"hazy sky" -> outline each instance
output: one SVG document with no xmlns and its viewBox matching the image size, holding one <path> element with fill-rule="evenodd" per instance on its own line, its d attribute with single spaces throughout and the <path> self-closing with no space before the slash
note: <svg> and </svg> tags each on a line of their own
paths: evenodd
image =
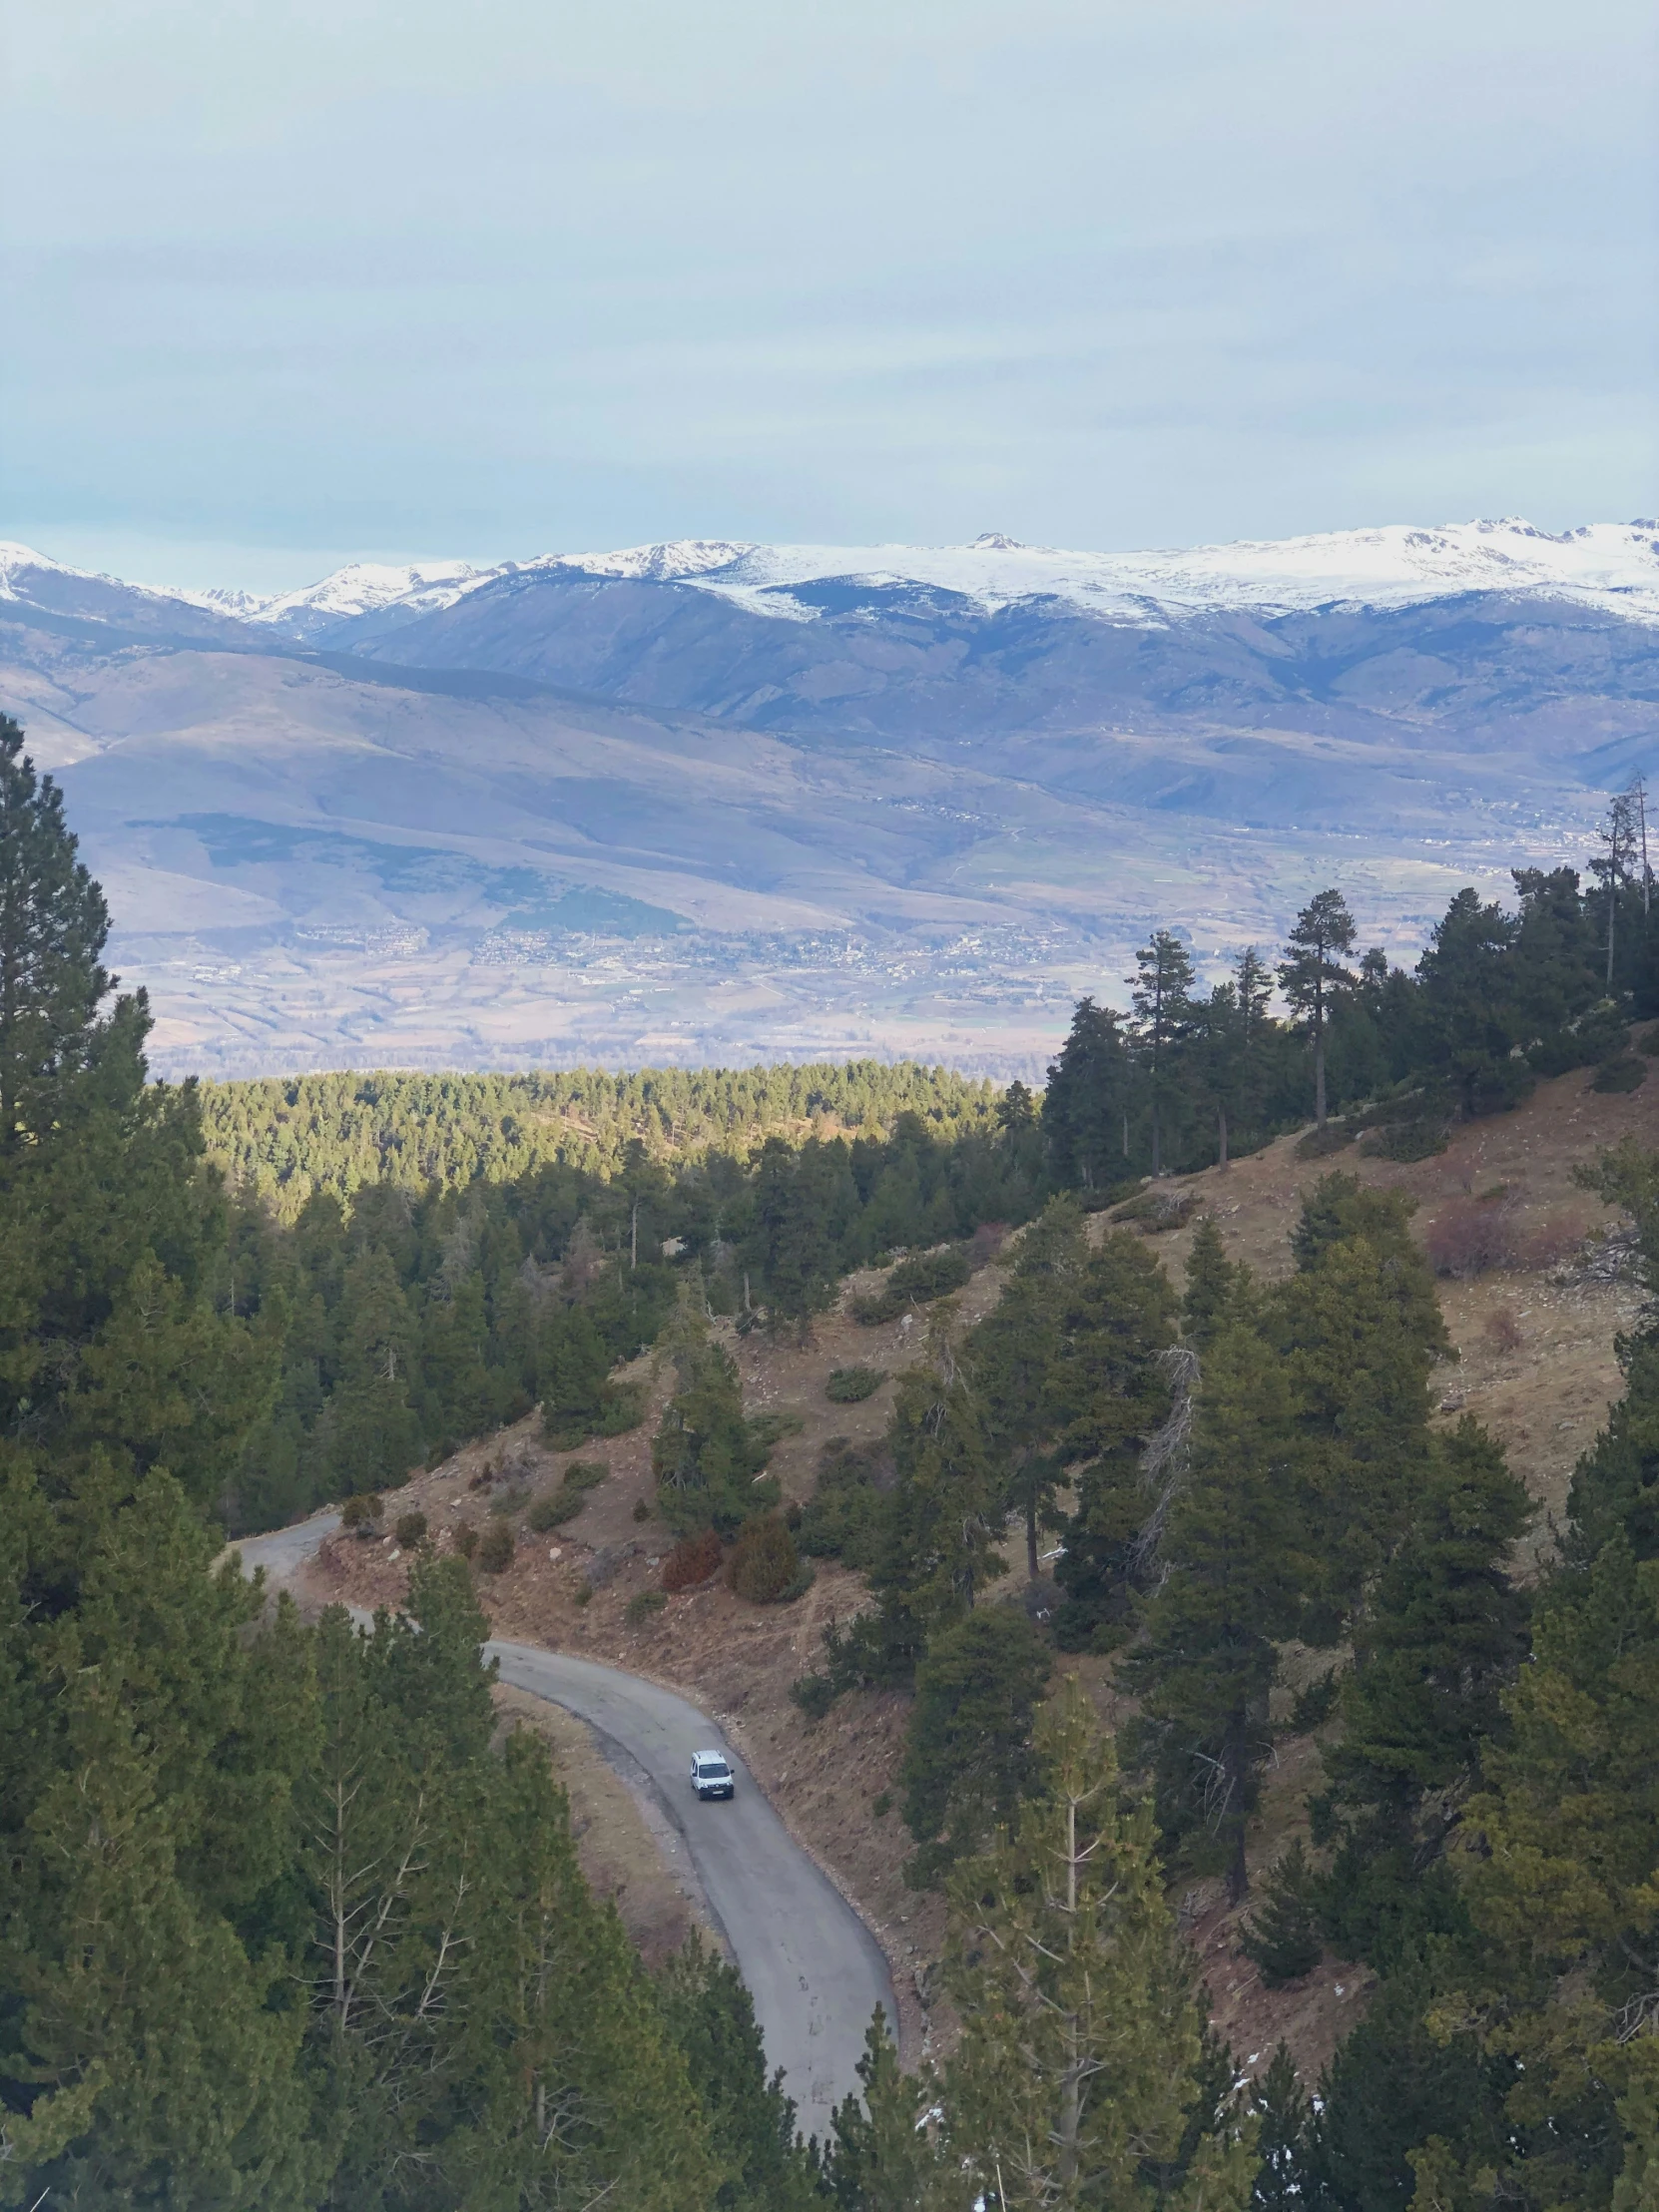
<svg viewBox="0 0 1659 2212">
<path fill-rule="evenodd" d="M 1508 512 L 1550 527 L 1655 513 L 1659 38 L 1651 0 L 57 0 L 7 11 L 0 530 L 66 559 L 155 580 L 287 586 L 353 556 L 498 558 L 679 536 L 951 542 L 996 528 L 1036 543 L 1115 548 Z"/>
</svg>

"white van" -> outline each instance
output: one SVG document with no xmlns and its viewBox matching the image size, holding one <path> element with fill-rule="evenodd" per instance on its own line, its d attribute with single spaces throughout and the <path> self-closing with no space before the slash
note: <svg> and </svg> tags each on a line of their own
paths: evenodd
<svg viewBox="0 0 1659 2212">
<path fill-rule="evenodd" d="M 691 1763 L 691 1783 L 699 1799 L 733 1799 L 735 1792 L 735 1777 L 726 1756 L 718 1750 L 706 1750 L 694 1753 Z"/>
</svg>

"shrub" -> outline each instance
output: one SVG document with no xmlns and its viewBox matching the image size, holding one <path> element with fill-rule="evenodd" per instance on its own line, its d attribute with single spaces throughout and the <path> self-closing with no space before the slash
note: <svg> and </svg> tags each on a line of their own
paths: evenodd
<svg viewBox="0 0 1659 2212">
<path fill-rule="evenodd" d="M 874 1482 L 877 1454 L 853 1446 L 845 1437 L 828 1439 L 822 1450 L 815 1494 L 803 1511 L 799 1534 L 799 1549 L 814 1556 L 838 1556 L 850 1567 L 862 1571 L 873 1565 L 878 1531 L 879 1493 Z"/>
<path fill-rule="evenodd" d="M 643 1498 L 636 1500 L 632 1510 L 632 1517 L 634 1521 L 643 1523 L 651 1518 L 653 1509 L 649 1500 Z"/>
<path fill-rule="evenodd" d="M 562 1477 L 563 1484 L 580 1492 L 584 1492 L 600 1485 L 608 1476 L 610 1470 L 608 1461 L 598 1459 L 574 1459 L 567 1464 Z"/>
<path fill-rule="evenodd" d="M 1637 1050 L 1650 1057 L 1659 1056 L 1659 1024 L 1655 1024 L 1644 1031 L 1637 1041 Z"/>
<path fill-rule="evenodd" d="M 1487 1341 L 1496 1350 L 1507 1353 L 1517 1350 L 1524 1339 L 1513 1307 L 1505 1306 L 1497 1309 L 1487 1317 L 1482 1331 Z"/>
<path fill-rule="evenodd" d="M 791 1688 L 791 1699 L 810 1721 L 817 1722 L 825 1718 L 830 1709 L 837 1693 L 831 1678 L 825 1673 L 809 1673 L 796 1679 Z"/>
<path fill-rule="evenodd" d="M 599 1436 L 607 1438 L 626 1433 L 640 1426 L 645 1419 L 647 1400 L 645 1388 L 639 1383 L 617 1383 L 607 1385 L 600 1420 L 596 1431 Z"/>
<path fill-rule="evenodd" d="M 666 1606 L 666 1596 L 662 1591 L 649 1589 L 638 1593 L 629 1600 L 625 1610 L 625 1618 L 629 1625 L 638 1626 L 651 1614 L 661 1611 Z"/>
<path fill-rule="evenodd" d="M 780 1602 L 802 1569 L 795 1539 L 779 1515 L 767 1512 L 744 1524 L 727 1565 L 727 1580 L 737 1596 L 758 1604 Z"/>
<path fill-rule="evenodd" d="M 794 1576 L 779 1594 L 775 1602 L 785 1605 L 797 1602 L 811 1590 L 816 1579 L 816 1571 L 809 1560 L 801 1559 Z"/>
<path fill-rule="evenodd" d="M 1241 1948 L 1253 1960 L 1268 1987 L 1281 1987 L 1308 1974 L 1319 1962 L 1324 1950 L 1319 1912 L 1319 1879 L 1299 1839 L 1277 1864 L 1268 1878 L 1262 1905 L 1241 1933 Z"/>
<path fill-rule="evenodd" d="M 1472 1118 L 1511 1111 L 1531 1097 L 1536 1088 L 1537 1074 L 1523 1058 L 1484 1059 L 1466 1072 L 1463 1078 L 1463 1110 Z"/>
<path fill-rule="evenodd" d="M 1199 1193 L 1155 1185 L 1114 1212 L 1110 1218 L 1115 1223 L 1138 1227 L 1148 1234 L 1164 1233 L 1184 1228 L 1199 1200 Z"/>
<path fill-rule="evenodd" d="M 951 1246 L 900 1261 L 892 1270 L 885 1284 L 874 1296 L 853 1302 L 852 1317 L 862 1325 L 872 1326 L 899 1318 L 903 1313 L 961 1288 L 970 1280 L 972 1269 L 967 1253 L 959 1247 Z"/>
<path fill-rule="evenodd" d="M 1389 1122 L 1374 1129 L 1362 1139 L 1360 1149 L 1365 1156 L 1386 1159 L 1402 1163 L 1414 1162 L 1444 1152 L 1449 1141 L 1449 1123 L 1439 1116 L 1421 1116 Z"/>
<path fill-rule="evenodd" d="M 1298 1159 L 1312 1159 L 1325 1157 L 1342 1149 L 1355 1140 L 1356 1130 L 1342 1122 L 1328 1122 L 1323 1130 L 1315 1127 L 1300 1138 L 1295 1149 Z"/>
<path fill-rule="evenodd" d="M 365 1493 L 348 1497 L 341 1510 L 341 1527 L 364 1541 L 379 1534 L 378 1525 L 383 1507 L 379 1493 Z"/>
<path fill-rule="evenodd" d="M 474 1523 L 463 1521 L 455 1527 L 452 1538 L 454 1549 L 464 1559 L 471 1559 L 478 1546 L 479 1534 Z"/>
<path fill-rule="evenodd" d="M 393 1526 L 397 1545 L 404 1550 L 413 1550 L 423 1542 L 428 1532 L 428 1517 L 421 1511 L 415 1510 L 400 1515 Z"/>
<path fill-rule="evenodd" d="M 798 1413 L 788 1410 L 757 1415 L 748 1421 L 749 1434 L 755 1447 L 768 1456 L 782 1437 L 803 1432 L 806 1424 L 804 1418 Z"/>
<path fill-rule="evenodd" d="M 581 1492 L 573 1492 L 561 1484 L 539 1494 L 531 1504 L 526 1515 L 527 1526 L 535 1533 L 546 1533 L 574 1517 L 581 1509 L 583 1498 Z"/>
<path fill-rule="evenodd" d="M 871 1802 L 871 1815 L 877 1819 L 882 1819 L 890 1812 L 893 1801 L 889 1791 L 881 1791 Z"/>
<path fill-rule="evenodd" d="M 700 1586 L 710 1580 L 720 1569 L 725 1550 L 717 1532 L 709 1527 L 682 1539 L 668 1555 L 663 1564 L 661 1583 L 665 1592 L 674 1593 Z"/>
<path fill-rule="evenodd" d="M 1424 1247 L 1436 1275 L 1468 1280 L 1490 1270 L 1513 1267 L 1519 1254 L 1515 1219 L 1496 1207 L 1476 1201 L 1458 1201 L 1442 1209 L 1428 1226 Z"/>
<path fill-rule="evenodd" d="M 1627 1051 L 1604 1060 L 1597 1069 L 1590 1087 L 1598 1093 L 1615 1094 L 1634 1091 L 1646 1080 L 1647 1070 L 1643 1060 Z"/>
<path fill-rule="evenodd" d="M 517 1513 L 525 1504 L 530 1494 L 526 1487 L 516 1486 L 491 1501 L 488 1510 L 492 1516 L 510 1516 Z"/>
<path fill-rule="evenodd" d="M 872 1395 L 887 1379 L 886 1371 L 868 1366 L 854 1366 L 832 1370 L 826 1382 L 826 1396 L 834 1403 L 854 1403 L 863 1401 Z"/>
<path fill-rule="evenodd" d="M 493 1519 L 485 1530 L 477 1546 L 476 1556 L 479 1567 L 490 1574 L 500 1574 L 512 1563 L 516 1548 L 515 1535 L 510 1521 L 503 1519 Z"/>
<path fill-rule="evenodd" d="M 1340 1697 L 1341 1685 L 1339 1669 L 1334 1666 L 1308 1684 L 1294 1699 L 1291 1717 L 1292 1728 L 1298 1733 L 1308 1733 L 1324 1725 L 1334 1714 Z"/>
</svg>

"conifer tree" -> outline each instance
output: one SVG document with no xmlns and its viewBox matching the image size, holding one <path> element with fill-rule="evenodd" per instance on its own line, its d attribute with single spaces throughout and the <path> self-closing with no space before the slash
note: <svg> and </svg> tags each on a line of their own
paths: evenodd
<svg viewBox="0 0 1659 2212">
<path fill-rule="evenodd" d="M 945 2073 L 945 2155 L 962 2161 L 974 2190 L 1006 2212 L 1028 2207 L 1169 2208 L 1169 2212 L 1245 2212 L 1256 2162 L 1250 2126 L 1200 2133 L 1185 2172 L 1178 2166 L 1202 2057 L 1202 2020 L 1191 1966 L 1168 1909 L 1148 1810 L 1130 1806 L 1120 1786 L 1114 1755 L 1074 1678 L 1046 1714 L 1038 1739 L 1046 1786 L 989 1853 L 960 1867 L 951 1885 L 950 1990 L 963 2025 L 961 2042 Z"/>
<path fill-rule="evenodd" d="M 1329 1934 L 1340 1953 L 1386 1965 L 1418 1932 L 1449 1926 L 1444 1870 L 1435 1865 L 1474 1772 L 1481 1743 L 1500 1734 L 1500 1697 L 1525 1655 L 1528 1602 L 1504 1572 L 1506 1555 L 1531 1515 L 1524 1488 L 1506 1469 L 1502 1451 L 1468 1414 L 1451 1434 L 1436 1438 L 1433 1465 L 1404 1540 L 1381 1573 L 1358 1624 L 1355 1667 L 1342 1687 L 1343 1734 L 1323 1755 L 1331 1783 L 1320 1812 L 1343 1839 L 1330 1886 Z"/>
<path fill-rule="evenodd" d="M 1197 1223 L 1188 1257 L 1185 1292 L 1182 1305 L 1183 1332 L 1188 1342 L 1202 1355 L 1221 1330 L 1247 1277 L 1246 1269 L 1229 1261 L 1220 1229 L 1213 1215 L 1205 1213 Z"/>
<path fill-rule="evenodd" d="M 994 1829 L 1011 1821 L 1021 1800 L 1038 1780 L 1031 1740 L 1034 1717 L 1052 1666 L 1045 1643 L 1021 1609 L 1003 1604 L 979 1608 L 935 1634 L 917 1670 L 902 1767 L 904 1823 L 918 1848 L 905 1868 L 907 1882 L 916 1889 L 934 1887 L 954 1861 L 984 1846 Z"/>
<path fill-rule="evenodd" d="M 927 2120 L 937 2098 L 937 2082 L 929 2066 L 913 2077 L 902 2073 L 884 2012 L 877 2008 L 866 2031 L 864 2051 L 857 2064 L 862 2097 L 850 2093 L 835 2110 L 826 2159 L 825 2186 L 837 2212 L 954 2212 L 954 2204 Z"/>
<path fill-rule="evenodd" d="M 710 1526 L 729 1536 L 751 1515 L 777 1504 L 780 1492 L 775 1482 L 758 1482 L 768 1454 L 744 1415 L 741 1380 L 730 1352 L 710 1338 L 702 1316 L 688 1302 L 681 1305 L 673 1347 L 677 1387 L 665 1406 L 653 1445 L 652 1464 L 660 1506 L 670 1527 L 681 1534 Z"/>
<path fill-rule="evenodd" d="M 1323 1130 L 1327 1120 L 1325 1047 L 1327 1028 L 1334 1000 L 1355 983 L 1352 971 L 1344 964 L 1356 944 L 1357 926 L 1339 889 L 1323 890 L 1300 912 L 1288 938 L 1285 957 L 1278 969 L 1279 981 L 1290 1003 L 1308 1024 L 1314 1047 L 1316 1123 Z"/>
<path fill-rule="evenodd" d="M 1171 1379 L 1162 1356 L 1173 1347 L 1177 1302 L 1164 1272 L 1142 1239 L 1122 1229 L 1108 1235 L 1077 1278 L 1061 1314 L 1061 1340 L 1053 1371 L 1052 1393 L 1061 1445 L 1068 1458 L 1084 1462 L 1056 1576 L 1068 1596 L 1055 1625 L 1062 1648 L 1084 1648 L 1092 1639 L 1120 1640 L 1138 1568 L 1136 1542 L 1153 1504 L 1142 1484 L 1140 1462 L 1145 1443 L 1171 1413 Z"/>
<path fill-rule="evenodd" d="M 1219 1338 L 1206 1357 L 1188 1470 L 1175 1495 L 1159 1547 L 1167 1570 L 1147 1608 L 1145 1640 L 1128 1662 L 1144 1706 L 1134 1737 L 1136 1756 L 1152 1766 L 1162 1832 L 1190 1864 L 1221 1866 L 1234 1904 L 1247 1892 L 1245 1832 L 1273 1740 L 1268 1700 L 1278 1667 L 1277 1643 L 1291 1631 L 1309 1571 L 1295 1517 L 1296 1413 L 1284 1367 L 1268 1358 L 1254 1333 L 1234 1327 Z"/>
<path fill-rule="evenodd" d="M 1150 942 L 1137 953 L 1137 972 L 1130 978 L 1132 1005 L 1136 1019 L 1136 1044 L 1145 1069 L 1151 1116 L 1151 1171 L 1155 1178 L 1162 1173 L 1162 1134 L 1168 1107 L 1176 1092 L 1180 1053 L 1190 1034 L 1194 1017 L 1191 994 L 1195 974 L 1186 947 L 1170 930 L 1161 927 L 1153 932 Z"/>
<path fill-rule="evenodd" d="M 328 1458 L 335 1494 L 342 1496 L 394 1487 L 405 1480 L 421 1449 L 418 1425 L 409 1398 L 415 1332 L 393 1262 L 382 1249 L 371 1249 L 347 1268 L 342 1291 L 342 1312 L 345 1324 L 337 1384 L 329 1405 Z"/>
<path fill-rule="evenodd" d="M 1118 1013 L 1085 996 L 1075 1008 L 1070 1031 L 1055 1062 L 1049 1067 L 1041 1124 L 1053 1182 L 1062 1190 L 1108 1188 L 1130 1173 L 1130 1124 L 1132 1069 Z"/>
<path fill-rule="evenodd" d="M 1281 2040 L 1266 2071 L 1253 2086 L 1252 2104 L 1258 2120 L 1257 2146 L 1259 2162 L 1250 2203 L 1253 2212 L 1306 2212 L 1313 2196 L 1307 2162 L 1307 2141 L 1311 2118 L 1310 2106 L 1288 2047 Z"/>
</svg>

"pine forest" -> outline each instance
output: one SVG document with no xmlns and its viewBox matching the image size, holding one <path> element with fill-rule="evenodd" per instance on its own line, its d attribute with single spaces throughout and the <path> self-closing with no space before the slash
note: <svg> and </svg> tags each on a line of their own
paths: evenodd
<svg viewBox="0 0 1659 2212">
<path fill-rule="evenodd" d="M 1428 1162 L 1565 1076 L 1602 1100 L 1639 1092 L 1659 1051 L 1659 925 L 1633 799 L 1618 797 L 1581 867 L 1516 868 L 1507 905 L 1458 892 L 1410 968 L 1374 949 L 1340 888 L 1319 890 L 1280 945 L 1247 947 L 1206 980 L 1178 913 L 1076 1009 L 1042 1091 L 888 1063 L 521 1074 L 319 1073 L 225 1084 L 149 1080 L 149 1006 L 103 966 L 111 916 L 17 724 L 0 719 L 0 2206 L 210 2212 L 1652 2212 L 1659 2204 L 1659 1155 L 1633 1137 L 1574 1156 L 1575 1186 L 1613 1212 L 1636 1306 L 1616 1348 L 1621 1393 L 1547 1516 L 1490 1428 L 1458 1405 L 1441 1283 L 1461 1268 L 1368 1164 Z M 655 1619 L 717 1577 L 757 1619 L 786 1620 L 823 1573 L 855 1590 L 793 1681 L 790 1724 L 808 1763 L 851 1711 L 895 1713 L 902 1762 L 869 1813 L 945 1937 L 927 1968 L 941 2030 L 903 2053 L 878 2009 L 848 2098 L 807 2114 L 771 2068 L 749 1990 L 713 1940 L 650 1964 L 586 1876 L 558 1760 L 499 1701 L 490 1641 L 494 1579 L 528 1533 L 556 1538 L 626 1437 L 647 1451 L 662 1576 L 631 1602 Z M 1185 1904 L 1206 1885 L 1240 1928 L 1241 1967 L 1270 1995 L 1349 1961 L 1368 1995 L 1316 2068 L 1280 2040 L 1230 2047 Z M 329 1507 L 403 1558 L 397 1603 L 300 1607 L 225 1549 Z M 836 1366 L 829 1409 L 881 1406 L 795 1481 L 785 1418 L 744 1391 L 751 1354 L 798 1360 L 833 1324 L 906 1348 L 895 1367 Z M 510 1429 L 569 1459 L 557 1488 L 444 1532 L 390 1494 Z M 1298 1165 L 1283 1272 L 1247 1265 L 1208 1194 L 1274 1147 Z M 1265 1853 L 1260 1821 L 1296 1741 L 1294 1840 Z"/>
</svg>

